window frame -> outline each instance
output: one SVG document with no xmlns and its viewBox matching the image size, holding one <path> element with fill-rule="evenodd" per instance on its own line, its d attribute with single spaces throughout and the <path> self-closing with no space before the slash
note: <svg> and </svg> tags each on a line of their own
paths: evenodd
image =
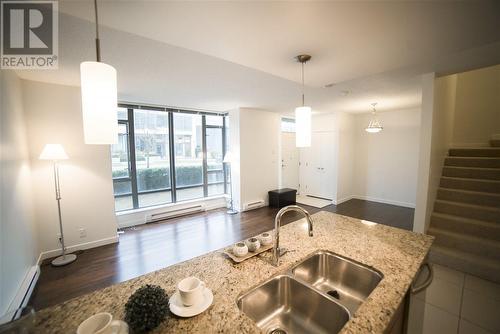
<svg viewBox="0 0 500 334">
<path fill-rule="evenodd" d="M 189 199 L 177 201 L 177 190 L 195 188 L 203 186 L 203 198 L 208 198 L 208 187 L 211 185 L 224 184 L 224 194 L 227 194 L 228 186 L 228 177 L 224 162 L 221 170 L 212 170 L 208 171 L 206 132 L 207 128 L 212 128 L 221 129 L 222 133 L 222 149 L 223 157 L 225 156 L 227 147 L 226 138 L 226 122 L 227 113 L 222 113 L 204 112 L 143 105 L 135 105 L 119 103 L 117 108 L 125 108 L 127 111 L 127 120 L 122 119 L 118 120 L 118 124 L 125 124 L 127 128 L 128 150 L 128 166 L 129 176 L 113 178 L 113 185 L 117 182 L 131 182 L 131 192 L 114 195 L 115 198 L 132 196 L 132 201 L 133 207 L 121 210 L 116 210 L 116 212 L 126 211 L 150 207 L 151 206 L 139 206 L 139 195 L 167 191 L 171 191 L 171 202 L 166 204 L 171 204 L 191 200 Z M 166 188 L 142 191 L 138 192 L 137 177 L 136 154 L 135 140 L 134 111 L 138 109 L 144 109 L 160 111 L 168 113 L 168 125 L 170 172 L 170 187 Z M 201 130 L 202 143 L 203 165 L 202 163 L 203 180 L 201 184 L 182 186 L 176 186 L 175 151 L 174 113 L 199 114 L 202 116 L 202 132 Z M 223 171 L 223 181 L 213 182 L 208 183 L 208 173 Z M 222 125 L 207 125 L 206 120 L 206 116 L 218 116 L 222 117 Z M 153 206 L 164 205 L 159 204 Z"/>
</svg>

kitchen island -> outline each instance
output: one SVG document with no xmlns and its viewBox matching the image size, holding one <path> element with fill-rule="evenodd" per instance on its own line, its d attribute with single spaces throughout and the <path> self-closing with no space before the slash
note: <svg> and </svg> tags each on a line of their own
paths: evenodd
<svg viewBox="0 0 500 334">
<path fill-rule="evenodd" d="M 195 276 L 204 281 L 213 292 L 214 302 L 208 310 L 197 316 L 185 319 L 172 315 L 151 333 L 257 333 L 261 332 L 254 322 L 240 311 L 236 303 L 238 296 L 275 275 L 286 271 L 309 255 L 319 250 L 327 250 L 352 259 L 377 270 L 383 274 L 383 279 L 343 328 L 341 333 L 382 333 L 387 331 L 408 290 L 410 285 L 426 257 L 432 243 L 433 237 L 406 231 L 328 212 L 322 211 L 313 215 L 314 223 L 314 237 L 307 236 L 307 224 L 304 218 L 282 227 L 280 233 L 280 244 L 291 251 L 280 258 L 280 267 L 274 267 L 271 263 L 271 252 L 266 252 L 239 264 L 233 264 L 221 250 L 210 253 L 65 302 L 37 312 L 37 331 L 43 333 L 74 333 L 79 324 L 88 317 L 99 312 L 108 312 L 118 319 L 124 319 L 124 306 L 131 294 L 146 283 L 162 286 L 170 297 L 175 291 L 177 282 L 188 276 Z"/>
</svg>

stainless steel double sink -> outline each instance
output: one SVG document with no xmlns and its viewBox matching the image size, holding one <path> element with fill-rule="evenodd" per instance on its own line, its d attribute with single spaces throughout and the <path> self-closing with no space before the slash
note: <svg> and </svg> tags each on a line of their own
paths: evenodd
<svg viewBox="0 0 500 334">
<path fill-rule="evenodd" d="M 381 280 L 383 276 L 380 272 L 352 260 L 328 251 L 318 251 L 309 256 L 286 273 L 275 276 L 238 297 L 237 302 L 239 309 L 256 322 L 257 326 L 266 332 L 274 334 L 311 333 L 338 333 L 361 304 L 375 288 Z"/>
</svg>

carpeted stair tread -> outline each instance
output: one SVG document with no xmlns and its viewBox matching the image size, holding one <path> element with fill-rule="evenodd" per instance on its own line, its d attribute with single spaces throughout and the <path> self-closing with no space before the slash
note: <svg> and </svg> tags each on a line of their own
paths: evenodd
<svg viewBox="0 0 500 334">
<path fill-rule="evenodd" d="M 484 192 L 467 190 L 462 189 L 444 188 L 438 188 L 437 199 L 465 203 L 474 204 L 487 206 L 496 207 L 500 208 L 500 194 Z"/>
</svg>

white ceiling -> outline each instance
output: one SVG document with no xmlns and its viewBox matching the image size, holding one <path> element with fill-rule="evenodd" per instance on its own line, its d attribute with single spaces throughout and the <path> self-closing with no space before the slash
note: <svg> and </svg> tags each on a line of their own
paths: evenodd
<svg viewBox="0 0 500 334">
<path fill-rule="evenodd" d="M 265 108 L 283 113 L 293 109 L 300 100 L 300 66 L 292 59 L 298 53 L 309 53 L 314 57 L 306 66 L 307 99 L 314 109 L 323 112 L 328 111 L 367 112 L 371 102 L 378 101 L 381 110 L 409 108 L 420 105 L 420 74 L 431 71 L 454 72 L 500 62 L 500 2 L 484 1 L 462 2 L 291 2 L 207 2 L 133 1 L 101 1 L 99 5 L 102 30 L 102 58 L 118 69 L 120 98 L 135 101 L 216 110 L 225 110 L 237 107 Z M 78 85 L 78 64 L 84 60 L 93 59 L 93 1 L 83 1 L 60 1 L 60 65 L 57 71 L 19 71 L 21 76 L 28 79 Z M 322 88 L 328 83 L 336 83 L 332 88 Z"/>
<path fill-rule="evenodd" d="M 444 55 L 500 41 L 500 1 L 402 1 L 398 2 L 390 1 L 276 1 L 193 2 L 151 1 L 100 1 L 99 5 L 101 23 L 110 27 L 226 60 L 294 81 L 300 81 L 299 67 L 292 58 L 299 53 L 310 53 L 313 57 L 307 68 L 307 84 L 320 87 L 330 83 L 337 83 L 428 62 Z M 61 10 L 68 14 L 93 21 L 92 1 L 70 1 L 61 6 Z"/>
</svg>

